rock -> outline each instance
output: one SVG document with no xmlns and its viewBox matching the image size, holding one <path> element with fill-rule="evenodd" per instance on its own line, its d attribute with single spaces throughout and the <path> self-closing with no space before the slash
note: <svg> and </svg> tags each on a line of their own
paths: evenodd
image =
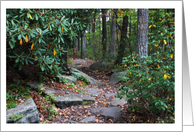
<svg viewBox="0 0 194 132">
<path fill-rule="evenodd" d="M 66 108 L 67 107 L 79 105 L 82 105 L 83 100 L 81 98 L 74 96 L 68 96 L 66 97 L 60 96 L 58 97 L 57 98 L 57 99 L 55 103 L 56 106 L 62 109 Z"/>
<path fill-rule="evenodd" d="M 59 73 L 63 74 L 70 75 L 70 72 L 68 71 L 62 71 Z"/>
<path fill-rule="evenodd" d="M 121 114 L 121 108 L 117 107 L 106 107 L 102 110 L 104 111 L 99 115 L 102 116 L 106 119 L 104 120 L 111 119 L 114 121 L 117 119 L 122 117 Z"/>
<path fill-rule="evenodd" d="M 127 73 L 127 71 L 124 71 L 120 72 L 116 72 L 111 75 L 109 83 L 113 85 L 114 85 L 120 82 L 121 80 L 119 76 L 125 76 Z"/>
<path fill-rule="evenodd" d="M 109 103 L 109 105 L 114 105 L 114 106 L 119 105 L 123 105 L 128 102 L 123 98 L 122 99 L 118 98 L 115 98 L 114 100 Z"/>
<path fill-rule="evenodd" d="M 121 109 L 120 107 L 102 107 L 100 108 L 89 108 L 89 109 L 91 112 L 92 113 L 96 115 L 98 115 L 104 117 L 106 119 L 112 119 L 114 121 L 119 118 L 122 118 Z"/>
<path fill-rule="evenodd" d="M 69 90 L 65 90 L 65 92 L 70 93 L 68 94 L 64 93 L 64 91 L 56 90 L 52 88 L 46 87 L 42 87 L 43 93 L 51 97 L 53 97 L 53 95 L 56 99 L 57 100 L 53 101 L 57 107 L 61 108 L 62 109 L 66 108 L 67 107 L 78 105 L 86 105 L 91 104 L 95 102 L 95 99 L 93 97 L 85 95 L 84 94 L 80 92 L 81 93 L 73 93 L 73 92 Z M 36 82 L 32 82 L 30 83 L 28 84 L 37 90 L 36 86 L 37 88 L 37 84 Z M 57 96 L 54 94 L 57 94 L 61 96 Z"/>
<path fill-rule="evenodd" d="M 90 111 L 92 113 L 96 115 L 97 115 L 103 112 L 103 109 L 106 107 L 102 107 L 100 108 L 88 108 Z"/>
<path fill-rule="evenodd" d="M 100 89 L 94 88 L 83 88 L 82 91 L 83 91 L 87 94 L 93 97 L 95 97 L 99 95 L 99 93 L 100 95 L 102 91 Z"/>
<path fill-rule="evenodd" d="M 39 121 L 39 115 L 36 104 L 34 102 L 32 98 L 31 98 L 26 101 L 26 102 L 21 104 L 16 107 L 6 111 L 6 122 L 9 123 L 38 123 Z"/>
<path fill-rule="evenodd" d="M 94 70 L 104 70 L 108 68 L 109 64 L 105 61 L 98 61 L 100 62 L 93 63 L 89 68 L 89 69 Z"/>
<path fill-rule="evenodd" d="M 110 93 L 108 94 L 107 94 L 102 95 L 106 98 L 116 95 L 118 94 L 116 93 Z"/>
<path fill-rule="evenodd" d="M 40 88 L 38 87 L 43 87 L 44 83 L 33 82 L 29 82 L 28 84 L 27 82 L 27 85 L 34 88 L 35 89 Z"/>
<path fill-rule="evenodd" d="M 90 67 L 83 67 L 81 68 L 82 72 L 92 72 L 94 71 L 88 68 Z"/>
<path fill-rule="evenodd" d="M 114 73 L 115 72 L 119 72 L 119 69 L 117 68 L 114 69 L 110 71 Z"/>
<path fill-rule="evenodd" d="M 68 123 L 71 124 L 77 124 L 77 122 L 72 120 L 69 120 Z"/>
<path fill-rule="evenodd" d="M 84 119 L 80 121 L 84 123 L 85 122 L 87 122 L 89 123 L 96 119 L 95 116 L 91 116 L 87 117 Z"/>
<path fill-rule="evenodd" d="M 71 73 L 77 75 L 78 77 L 81 76 L 85 77 L 90 83 L 92 85 L 97 85 L 97 84 L 101 85 L 102 83 L 94 79 L 82 72 L 74 68 L 70 68 Z"/>
<path fill-rule="evenodd" d="M 78 80 L 74 77 L 72 76 L 65 76 L 59 75 L 57 76 L 56 76 L 59 80 L 64 78 L 65 79 L 70 83 L 74 83 Z"/>
</svg>

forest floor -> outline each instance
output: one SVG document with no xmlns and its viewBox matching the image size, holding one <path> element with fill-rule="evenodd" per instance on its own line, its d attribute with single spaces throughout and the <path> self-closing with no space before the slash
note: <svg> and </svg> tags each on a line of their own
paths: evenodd
<svg viewBox="0 0 194 132">
<path fill-rule="evenodd" d="M 134 113 L 128 110 L 129 103 L 126 103 L 122 105 L 115 106 L 121 108 L 121 117 L 123 118 L 119 118 L 115 120 L 114 120 L 107 118 L 105 118 L 95 113 L 91 112 L 91 108 L 106 108 L 110 107 L 107 102 L 110 102 L 116 98 L 116 95 L 118 91 L 118 89 L 122 84 L 122 83 L 111 85 L 109 82 L 110 76 L 107 75 L 108 70 L 104 71 L 97 71 L 86 73 L 88 75 L 93 78 L 102 83 L 102 85 L 89 85 L 85 86 L 81 81 L 75 85 L 80 88 L 82 87 L 86 87 L 91 88 L 89 87 L 101 89 L 102 93 L 95 98 L 96 102 L 90 105 L 83 105 L 73 106 L 62 109 L 56 107 L 52 107 L 54 105 L 50 102 L 42 101 L 45 99 L 43 95 L 38 93 L 37 91 L 31 89 L 30 92 L 31 96 L 36 104 L 39 112 L 40 122 L 41 123 L 82 123 L 81 120 L 86 118 L 89 117 L 94 116 L 95 120 L 92 121 L 94 122 L 84 122 L 87 123 L 146 123 L 148 119 L 144 118 L 144 117 L 143 113 Z M 84 67 L 88 67 L 96 61 L 94 61 L 89 59 L 85 60 L 81 59 L 71 59 L 67 60 L 69 61 L 68 66 L 71 67 L 76 63 L 81 65 L 78 66 Z M 51 117 L 50 119 L 48 114 L 49 112 L 44 109 L 44 105 L 50 107 L 54 110 L 58 111 L 58 115 L 52 115 L 52 119 Z M 61 86 L 61 83 L 56 82 L 52 83 L 49 79 L 44 83 L 48 86 L 55 89 L 59 86 Z M 18 103 L 25 102 L 25 98 L 18 97 L 16 102 Z M 114 95 L 106 98 L 105 98 L 104 94 L 110 94 L 112 93 Z M 26 83 L 24 83 L 23 86 L 26 87 Z M 18 78 L 20 77 L 15 77 Z M 29 81 L 31 80 L 26 80 Z"/>
</svg>

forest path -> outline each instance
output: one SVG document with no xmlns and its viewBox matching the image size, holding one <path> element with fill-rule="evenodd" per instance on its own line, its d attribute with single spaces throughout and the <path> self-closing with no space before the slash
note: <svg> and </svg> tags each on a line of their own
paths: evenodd
<svg viewBox="0 0 194 132">
<path fill-rule="evenodd" d="M 43 124 L 44 122 L 51 123 L 126 123 L 135 122 L 136 118 L 134 117 L 134 113 L 129 112 L 128 109 L 128 105 L 125 100 L 116 98 L 116 95 L 118 91 L 118 89 L 121 85 L 121 83 L 113 85 L 112 86 L 109 82 L 110 76 L 109 76 L 105 74 L 109 71 L 105 70 L 106 71 L 100 71 L 86 72 L 87 75 L 93 78 L 102 83 L 102 85 L 89 85 L 85 86 L 79 85 L 76 87 L 79 89 L 100 89 L 101 93 L 94 97 L 95 101 L 96 102 L 89 105 L 80 105 L 72 106 L 65 108 L 60 108 L 54 107 L 53 109 L 58 111 L 58 115 L 53 115 L 52 119 L 48 120 L 48 113 L 44 112 L 44 111 L 41 107 L 42 104 L 39 103 L 41 99 L 42 98 L 34 98 L 35 103 L 36 103 L 39 110 L 40 120 Z M 68 64 L 70 68 L 71 67 L 89 67 L 95 61 L 91 60 L 87 60 L 78 59 L 74 60 L 71 60 L 72 64 Z M 35 92 L 30 94 L 34 95 L 38 94 Z M 57 82 L 53 87 L 54 89 L 57 85 Z"/>
</svg>

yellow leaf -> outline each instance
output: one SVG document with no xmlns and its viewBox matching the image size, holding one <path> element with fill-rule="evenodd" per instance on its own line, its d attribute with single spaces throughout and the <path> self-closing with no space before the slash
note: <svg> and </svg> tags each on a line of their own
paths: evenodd
<svg viewBox="0 0 194 132">
<path fill-rule="evenodd" d="M 35 54 L 35 59 L 37 59 L 37 56 Z"/>
<path fill-rule="evenodd" d="M 20 40 L 20 45 L 22 45 L 22 37 Z"/>
<path fill-rule="evenodd" d="M 124 66 L 125 67 L 127 67 L 126 63 Z"/>
<path fill-rule="evenodd" d="M 48 28 L 49 30 L 49 25 L 47 26 Z"/>
<path fill-rule="evenodd" d="M 34 41 L 31 46 L 31 50 L 32 50 L 34 46 Z"/>
<path fill-rule="evenodd" d="M 147 79 L 150 81 L 151 79 L 152 78 Z"/>
<path fill-rule="evenodd" d="M 134 56 L 131 58 L 134 59 Z"/>
<path fill-rule="evenodd" d="M 158 63 L 157 65 L 159 67 L 160 67 Z"/>
<path fill-rule="evenodd" d="M 173 54 L 171 54 L 171 60 L 173 58 Z"/>
<path fill-rule="evenodd" d="M 172 99 L 174 98 L 170 98 L 170 102 Z"/>
<path fill-rule="evenodd" d="M 159 42 L 160 44 L 160 39 Z"/>
<path fill-rule="evenodd" d="M 151 47 L 150 52 L 152 49 Z"/>
<path fill-rule="evenodd" d="M 165 46 L 167 43 L 165 39 L 164 42 Z"/>
<path fill-rule="evenodd" d="M 32 19 L 32 17 L 30 13 L 28 12 L 30 19 Z"/>
<path fill-rule="evenodd" d="M 135 120 L 135 116 L 133 116 L 134 121 Z"/>
<path fill-rule="evenodd" d="M 131 71 L 130 74 L 131 76 Z"/>
<path fill-rule="evenodd" d="M 63 31 L 63 26 L 62 28 L 62 33 Z"/>
<path fill-rule="evenodd" d="M 156 25 L 152 25 L 155 27 L 156 27 Z"/>
<path fill-rule="evenodd" d="M 25 36 L 26 38 L 25 42 L 26 40 L 26 44 L 29 40 L 28 36 L 27 35 Z"/>
<path fill-rule="evenodd" d="M 148 27 L 151 28 L 153 26 L 151 25 Z"/>
<path fill-rule="evenodd" d="M 164 74 L 164 78 L 166 81 L 167 77 L 167 74 Z"/>
<path fill-rule="evenodd" d="M 53 51 L 54 57 L 57 53 L 54 48 Z"/>
<path fill-rule="evenodd" d="M 156 45 L 155 43 L 155 47 L 158 47 L 157 43 Z"/>
</svg>

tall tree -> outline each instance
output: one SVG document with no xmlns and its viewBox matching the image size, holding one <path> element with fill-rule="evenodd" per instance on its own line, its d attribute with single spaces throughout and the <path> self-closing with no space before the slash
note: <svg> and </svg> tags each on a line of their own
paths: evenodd
<svg viewBox="0 0 194 132">
<path fill-rule="evenodd" d="M 77 37 L 78 43 L 78 49 L 76 50 L 80 51 L 80 37 L 79 36 Z"/>
<path fill-rule="evenodd" d="M 131 14 L 130 16 L 129 29 L 129 38 L 130 38 L 129 42 L 130 54 L 132 54 L 131 39 L 132 34 L 131 30 L 132 32 L 131 28 L 132 30 L 131 23 Z"/>
<path fill-rule="evenodd" d="M 82 31 L 81 42 L 81 58 L 85 58 L 85 51 L 86 45 L 86 41 L 85 38 L 86 40 L 85 35 L 85 31 Z"/>
<path fill-rule="evenodd" d="M 109 47 L 109 54 L 110 56 L 114 55 L 115 45 L 115 38 L 116 24 L 116 19 L 115 21 L 116 17 L 116 13 L 118 9 L 114 9 L 113 12 L 112 18 L 111 31 L 111 39 Z"/>
<path fill-rule="evenodd" d="M 121 39 L 119 45 L 118 53 L 116 61 L 117 64 L 120 64 L 122 61 L 122 59 L 124 55 L 125 48 L 127 37 L 127 32 L 128 20 L 128 16 L 127 15 L 123 17 L 123 25 L 121 29 L 122 29 L 121 32 Z"/>
<path fill-rule="evenodd" d="M 138 9 L 137 22 L 137 53 L 141 56 L 147 56 L 148 54 L 148 44 L 147 46 L 148 40 L 148 9 Z"/>
<path fill-rule="evenodd" d="M 95 46 L 95 26 L 96 16 L 96 12 L 97 12 L 95 8 L 94 11 L 91 17 L 92 21 L 92 32 L 93 36 L 92 41 L 92 46 L 94 57 L 96 55 Z"/>
<path fill-rule="evenodd" d="M 102 34 L 103 34 L 102 38 L 103 52 L 103 57 L 104 59 L 107 49 L 107 35 L 106 22 L 106 9 L 102 9 L 102 26 L 103 24 L 102 29 Z"/>
</svg>

